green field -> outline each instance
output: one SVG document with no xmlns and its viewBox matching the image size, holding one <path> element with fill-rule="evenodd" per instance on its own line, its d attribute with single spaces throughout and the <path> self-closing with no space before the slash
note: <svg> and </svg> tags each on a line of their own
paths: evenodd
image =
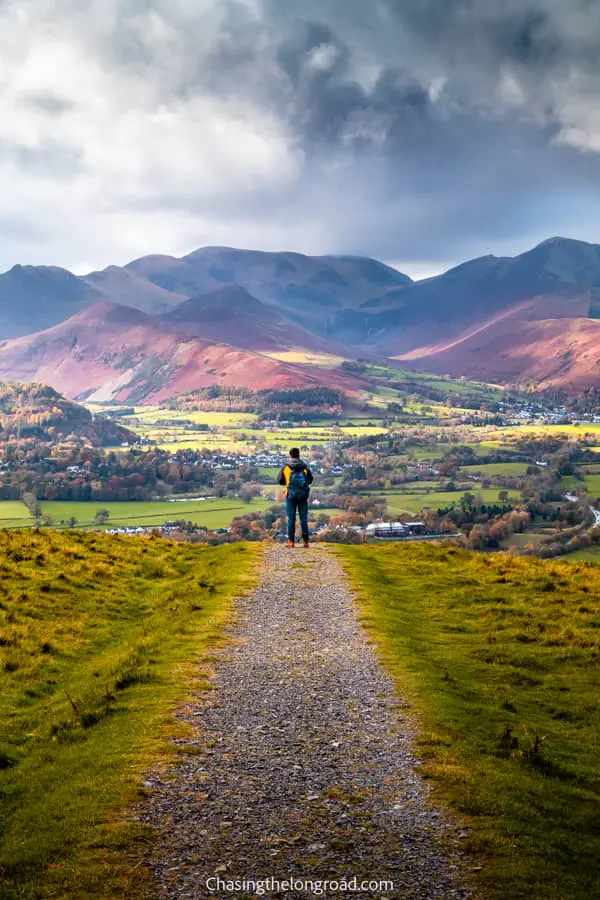
<svg viewBox="0 0 600 900">
<path fill-rule="evenodd" d="M 382 493 L 395 495 L 404 491 L 408 493 L 425 492 L 437 492 L 440 488 L 440 482 L 439 481 L 413 481 L 405 483 Z"/>
<path fill-rule="evenodd" d="M 259 472 L 262 478 L 265 483 L 273 483 L 276 479 L 280 469 L 273 467 L 259 467 Z"/>
<path fill-rule="evenodd" d="M 254 499 L 250 504 L 236 498 L 225 498 L 200 501 L 179 502 L 159 501 L 91 501 L 87 502 L 65 501 L 41 501 L 40 506 L 43 514 L 51 515 L 54 525 L 66 524 L 73 516 L 77 521 L 77 526 L 94 526 L 94 515 L 100 510 L 107 510 L 110 515 L 105 527 L 122 526 L 144 526 L 161 525 L 169 521 L 182 520 L 211 528 L 227 527 L 233 518 L 246 514 L 251 510 L 262 510 L 271 505 L 269 501 L 261 498 Z"/>
<path fill-rule="evenodd" d="M 420 727 L 416 746 L 425 763 L 419 771 L 434 785 L 434 798 L 446 803 L 467 827 L 466 850 L 472 854 L 477 895 L 502 900 L 585 900 L 598 896 L 600 847 L 600 668 L 600 570 L 591 565 L 509 557 L 504 554 L 473 554 L 439 545 L 389 545 L 339 548 L 339 554 L 359 593 L 364 623 L 381 648 L 382 654 Z"/>
<path fill-rule="evenodd" d="M 170 410 L 158 407 L 145 407 L 137 406 L 134 415 L 118 418 L 119 422 L 133 431 L 139 436 L 144 446 L 157 446 L 165 451 L 194 450 L 208 449 L 225 452 L 249 452 L 256 444 L 256 433 L 251 430 L 259 418 L 256 413 Z M 103 408 L 93 404 L 88 407 L 93 412 L 107 412 L 107 408 Z M 193 429 L 198 425 L 207 425 L 209 430 L 201 431 Z M 240 440 L 241 434 L 248 434 L 249 440 Z M 122 451 L 120 446 L 111 449 Z"/>
<path fill-rule="evenodd" d="M 564 557 L 564 561 L 569 562 L 585 562 L 597 564 L 600 563 L 600 547 L 596 545 L 570 553 Z"/>
<path fill-rule="evenodd" d="M 122 526 L 158 526 L 170 521 L 182 520 L 211 529 L 229 526 L 234 517 L 245 515 L 252 510 L 263 510 L 273 503 L 265 498 L 255 498 L 248 504 L 237 498 L 200 500 L 173 502 L 161 500 L 151 501 L 40 501 L 42 516 L 51 516 L 53 526 L 67 525 L 74 516 L 77 527 L 98 528 L 95 518 L 97 511 L 106 510 L 109 514 L 108 521 L 101 527 L 108 528 Z M 32 526 L 34 521 L 26 507 L 18 501 L 0 501 L 0 528 L 23 528 Z"/>
<path fill-rule="evenodd" d="M 585 475 L 584 480 L 585 486 L 587 491 L 593 498 L 600 497 L 600 474 L 592 474 L 590 475 Z"/>
<path fill-rule="evenodd" d="M 0 528 L 10 528 L 21 527 L 25 525 L 33 523 L 33 519 L 29 511 L 21 501 L 0 501 Z"/>
<path fill-rule="evenodd" d="M 513 476 L 524 475 L 527 469 L 530 464 L 522 462 L 502 462 L 504 463 L 477 464 L 461 467 L 461 472 L 468 474 L 480 474 L 484 477 L 490 477 L 496 475 L 504 475 Z"/>
<path fill-rule="evenodd" d="M 600 474 L 585 474 L 582 480 L 573 476 L 564 476 L 562 482 L 567 489 L 571 490 L 584 490 L 593 498 L 600 496 Z"/>
<path fill-rule="evenodd" d="M 168 421 L 183 421 L 209 425 L 210 427 L 229 428 L 235 428 L 247 426 L 257 421 L 258 417 L 256 413 L 197 411 L 172 410 L 166 408 L 150 406 L 135 406 L 134 416 L 125 416 L 118 419 L 123 425 L 130 427 L 132 420 L 138 420 L 147 428 L 155 423 L 168 428 L 164 423 Z M 119 411 L 121 406 L 107 407 L 95 404 L 88 404 L 88 408 L 95 414 L 105 414 L 112 409 Z"/>
<path fill-rule="evenodd" d="M 261 554 L 261 546 L 238 544 L 214 549 L 151 539 L 47 531 L 20 533 L 0 531 L 2 601 L 0 607 L 0 894 L 3 900 L 45 897 L 150 897 L 154 893 L 142 861 L 150 831 L 132 817 L 131 810 L 144 794 L 143 775 L 156 766 L 167 768 L 176 750 L 170 738 L 183 733 L 173 714 L 192 692 L 196 694 L 207 684 L 206 653 L 223 640 L 222 628 L 230 621 L 233 598 L 253 584 Z"/>
<path fill-rule="evenodd" d="M 258 420 L 258 415 L 254 413 L 235 412 L 231 413 L 225 412 L 201 411 L 178 411 L 155 407 L 135 407 L 135 418 L 149 425 L 156 423 L 160 424 L 169 421 L 177 421 L 192 422 L 196 424 L 204 424 L 210 427 L 234 429 L 243 428 L 253 424 Z"/>
<path fill-rule="evenodd" d="M 426 508 L 438 509 L 453 505 L 460 506 L 460 501 L 465 491 L 446 492 L 442 491 L 433 491 L 429 493 L 419 493 L 401 492 L 395 493 L 387 492 L 383 495 L 387 501 L 388 513 L 392 515 L 404 513 L 417 513 Z M 474 486 L 469 490 L 477 497 L 481 497 L 485 504 L 498 502 L 499 488 L 481 489 Z M 510 500 L 518 500 L 520 496 L 519 492 L 509 489 L 508 494 Z"/>
<path fill-rule="evenodd" d="M 372 377 L 385 380 L 401 381 L 407 384 L 409 393 L 411 382 L 427 386 L 450 393 L 459 394 L 479 395 L 484 399 L 498 400 L 503 398 L 503 389 L 497 386 L 481 382 L 469 381 L 463 378 L 453 379 L 449 376 L 440 375 L 392 366 L 374 365 L 368 365 L 366 371 Z"/>
</svg>

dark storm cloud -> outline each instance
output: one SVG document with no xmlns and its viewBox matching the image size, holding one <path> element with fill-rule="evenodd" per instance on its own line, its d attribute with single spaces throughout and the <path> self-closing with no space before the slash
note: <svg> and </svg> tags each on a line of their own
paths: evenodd
<svg viewBox="0 0 600 900">
<path fill-rule="evenodd" d="M 14 71 L 12 101 L 4 99 L 0 127 L 0 163 L 9 158 L 11 169 L 0 173 L 15 194 L 9 201 L 20 212 L 29 201 L 49 222 L 53 205 L 64 204 L 72 243 L 81 242 L 80 258 L 100 251 L 106 261 L 121 259 L 119 240 L 136 252 L 185 250 L 201 243 L 239 243 L 322 252 L 355 252 L 404 261 L 455 261 L 477 253 L 521 245 L 558 231 L 599 240 L 597 186 L 600 182 L 600 73 L 597 62 L 600 33 L 600 3 L 570 0 L 295 0 L 114 0 L 22 0 L 21 5 L 0 5 L 0 38 Z M 74 182 L 67 195 L 59 187 L 67 174 Z M 107 215 L 111 223 L 101 228 L 93 217 Z"/>
<path fill-rule="evenodd" d="M 424 0 L 418 3 L 410 3 L 381 0 L 399 26 L 406 25 L 416 35 L 442 46 L 444 56 L 458 56 L 461 49 L 470 48 L 470 56 L 480 50 L 498 58 L 528 65 L 552 65 L 565 55 L 585 48 L 590 38 L 589 25 L 598 25 L 598 9 L 586 0 L 573 0 L 567 4 L 559 0 L 527 0 L 529 2 L 485 0 L 474 2 L 467 0 Z M 580 21 L 586 21 L 588 28 L 578 29 Z M 570 27 L 563 27 L 566 20 L 570 22 Z"/>
<path fill-rule="evenodd" d="M 600 3 L 554 0 L 505 0 L 380 0 L 372 3 L 350 2 L 315 3 L 310 0 L 294 5 L 294 17 L 287 20 L 279 3 L 264 4 L 283 34 L 275 54 L 289 82 L 293 126 L 299 129 L 308 154 L 321 152 L 326 141 L 329 153 L 347 158 L 349 145 L 362 164 L 357 170 L 373 187 L 375 214 L 370 221 L 374 231 L 363 234 L 349 224 L 345 232 L 354 249 L 387 255 L 394 252 L 422 257 L 478 251 L 484 241 L 493 249 L 494 241 L 543 234 L 546 227 L 561 227 L 560 203 L 565 211 L 562 227 L 567 232 L 572 226 L 573 197 L 590 188 L 589 201 L 593 204 L 599 175 L 600 121 L 595 113 L 600 97 L 600 74 L 596 65 L 600 32 Z M 331 64 L 315 71 L 310 65 L 311 55 L 320 52 L 325 59 L 328 47 Z"/>
<path fill-rule="evenodd" d="M 346 144 L 355 142 L 364 147 L 373 142 L 380 145 L 419 124 L 428 114 L 430 103 L 428 92 L 411 73 L 402 67 L 382 68 L 373 85 L 367 88 L 360 84 L 352 71 L 352 54 L 350 49 L 329 26 L 315 22 L 298 23 L 293 33 L 278 46 L 276 54 L 277 62 L 288 79 L 293 102 L 288 110 L 290 125 L 299 129 L 308 147 L 330 141 Z"/>
</svg>

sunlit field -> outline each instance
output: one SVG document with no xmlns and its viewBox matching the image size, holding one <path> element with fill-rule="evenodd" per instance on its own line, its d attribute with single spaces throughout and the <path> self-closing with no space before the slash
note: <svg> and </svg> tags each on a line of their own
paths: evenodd
<svg viewBox="0 0 600 900">
<path fill-rule="evenodd" d="M 75 518 L 77 526 L 95 526 L 94 517 L 99 510 L 106 510 L 110 515 L 104 527 L 163 525 L 168 522 L 181 520 L 210 528 L 228 527 L 234 517 L 243 515 L 252 510 L 265 509 L 269 502 L 259 497 L 247 503 L 235 498 L 218 498 L 209 500 L 191 501 L 128 501 L 98 502 L 44 501 L 40 503 L 42 515 L 51 515 L 54 525 L 67 524 L 71 518 Z"/>
<path fill-rule="evenodd" d="M 273 502 L 263 498 L 254 498 L 249 504 L 237 498 L 216 498 L 208 500 L 174 501 L 39 501 L 43 521 L 55 527 L 102 528 L 148 526 L 159 526 L 171 521 L 185 521 L 211 529 L 228 527 L 233 518 L 266 508 Z M 31 527 L 34 523 L 33 517 L 22 503 L 9 501 L 0 501 L 0 528 L 10 529 Z M 102 511 L 108 512 L 108 518 L 99 525 L 95 515 Z"/>
<path fill-rule="evenodd" d="M 32 523 L 33 519 L 29 511 L 21 501 L 0 501 L 0 528 L 13 528 L 18 527 Z"/>
<path fill-rule="evenodd" d="M 285 351 L 263 351 L 262 355 L 287 363 L 314 366 L 321 368 L 336 368 L 344 361 L 344 357 L 323 353 L 312 352 L 301 349 L 293 349 Z"/>
</svg>

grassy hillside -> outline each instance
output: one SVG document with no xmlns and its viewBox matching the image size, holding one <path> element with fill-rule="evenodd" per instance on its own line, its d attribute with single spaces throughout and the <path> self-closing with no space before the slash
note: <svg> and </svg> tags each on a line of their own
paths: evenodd
<svg viewBox="0 0 600 900">
<path fill-rule="evenodd" d="M 372 631 L 404 696 L 409 700 L 420 724 L 419 750 L 426 763 L 421 772 L 434 783 L 437 792 L 470 827 L 467 844 L 482 871 L 475 876 L 488 897 L 508 899 L 525 898 L 576 900 L 597 896 L 600 852 L 600 706 L 600 570 L 594 566 L 469 553 L 454 548 L 396 545 L 339 548 L 339 553 L 360 594 L 365 624 Z"/>
<path fill-rule="evenodd" d="M 221 627 L 230 616 L 232 598 L 252 583 L 261 549 L 240 544 L 218 548 L 200 548 L 154 539 L 131 539 L 76 533 L 0 531 L 0 895 L 4 898 L 58 896 L 134 896 L 144 869 L 137 866 L 145 830 L 124 815 L 123 809 L 141 797 L 144 771 L 170 757 L 168 738 L 177 728 L 172 712 L 189 688 L 202 686 L 196 663 L 221 637 Z"/>
</svg>

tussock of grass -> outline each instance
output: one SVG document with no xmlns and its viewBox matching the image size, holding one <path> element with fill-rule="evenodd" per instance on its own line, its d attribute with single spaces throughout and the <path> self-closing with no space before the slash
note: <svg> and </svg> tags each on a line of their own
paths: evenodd
<svg viewBox="0 0 600 900">
<path fill-rule="evenodd" d="M 202 687 L 198 662 L 221 638 L 221 628 L 231 613 L 233 597 L 251 584 L 261 548 L 237 544 L 213 549 L 169 542 L 158 539 L 133 539 L 76 533 L 0 531 L 0 896 L 5 897 L 84 896 L 135 896 L 145 870 L 135 866 L 148 833 L 126 811 L 139 798 L 143 773 L 172 753 L 167 737 L 177 728 L 172 713 L 193 687 Z"/>
<path fill-rule="evenodd" d="M 469 821 L 468 847 L 483 868 L 477 876 L 487 896 L 507 900 L 522 898 L 577 900 L 598 895 L 600 868 L 600 705 L 597 698 L 600 679 L 600 571 L 594 566 L 469 553 L 452 548 L 421 545 L 387 545 L 374 547 L 339 547 L 338 551 L 359 592 L 367 628 L 372 629 L 401 690 L 413 706 L 420 725 L 419 750 L 426 763 L 421 771 L 435 784 L 436 794 Z"/>
</svg>

